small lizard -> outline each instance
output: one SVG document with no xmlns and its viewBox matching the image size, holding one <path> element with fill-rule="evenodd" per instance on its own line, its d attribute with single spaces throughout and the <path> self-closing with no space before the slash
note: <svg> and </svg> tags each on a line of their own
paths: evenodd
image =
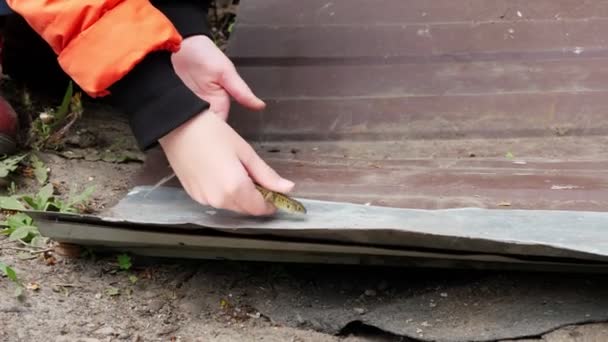
<svg viewBox="0 0 608 342">
<path fill-rule="evenodd" d="M 307 211 L 303 204 L 296 200 L 291 198 L 284 194 L 272 191 L 254 183 L 255 187 L 262 195 L 265 200 L 271 203 L 276 207 L 290 213 L 295 213 L 306 214 Z M 173 173 L 163 178 L 152 187 L 144 196 L 145 198 L 151 192 L 177 176 L 174 172 Z"/>
</svg>

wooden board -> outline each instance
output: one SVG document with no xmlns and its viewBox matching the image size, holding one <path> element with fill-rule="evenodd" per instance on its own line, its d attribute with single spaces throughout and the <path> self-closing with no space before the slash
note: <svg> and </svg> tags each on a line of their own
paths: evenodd
<svg viewBox="0 0 608 342">
<path fill-rule="evenodd" d="M 498 0 L 455 0 L 309 1 L 249 0 L 240 3 L 236 26 L 227 51 L 250 86 L 269 106 L 258 114 L 235 105 L 230 121 L 237 131 L 254 143 L 266 160 L 298 184 L 296 195 L 309 198 L 424 209 L 476 206 L 485 208 L 552 209 L 608 211 L 608 4 L 601 1 L 548 0 L 526 1 Z"/>
</svg>

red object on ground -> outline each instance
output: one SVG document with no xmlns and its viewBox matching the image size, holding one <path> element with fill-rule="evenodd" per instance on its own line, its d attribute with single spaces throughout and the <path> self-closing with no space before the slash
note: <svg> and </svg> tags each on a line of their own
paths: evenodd
<svg viewBox="0 0 608 342">
<path fill-rule="evenodd" d="M 13 153 L 16 149 L 16 138 L 18 130 L 18 118 L 16 113 L 12 106 L 2 97 L 0 95 L 0 154 L 9 154 Z"/>
<path fill-rule="evenodd" d="M 17 145 L 16 140 L 18 132 L 18 117 L 15 111 L 8 101 L 4 97 L 0 95 L 0 155 L 5 155 L 15 153 Z M 0 66 L 2 66 L 2 60 L 4 44 L 4 35 L 0 32 Z"/>
</svg>

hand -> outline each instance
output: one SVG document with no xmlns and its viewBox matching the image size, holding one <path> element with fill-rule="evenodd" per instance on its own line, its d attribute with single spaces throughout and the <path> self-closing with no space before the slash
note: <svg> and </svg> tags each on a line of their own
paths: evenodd
<svg viewBox="0 0 608 342">
<path fill-rule="evenodd" d="M 226 121 L 230 108 L 230 95 L 244 107 L 254 110 L 261 110 L 265 107 L 265 103 L 257 97 L 253 93 L 237 72 L 233 64 L 229 59 L 215 44 L 212 40 L 204 35 L 189 37 L 183 40 L 180 50 L 172 55 L 171 59 L 175 72 L 186 85 L 190 89 L 201 98 L 210 104 L 210 110 L 216 113 Z"/>
<path fill-rule="evenodd" d="M 188 194 L 197 202 L 217 208 L 258 216 L 269 215 L 275 212 L 276 208 L 265 200 L 255 187 L 251 178 L 264 187 L 270 190 L 287 193 L 291 191 L 295 184 L 282 178 L 263 161 L 255 152 L 252 147 L 237 134 L 220 116 L 210 111 L 206 111 L 182 125 L 159 140 L 174 171 Z"/>
</svg>

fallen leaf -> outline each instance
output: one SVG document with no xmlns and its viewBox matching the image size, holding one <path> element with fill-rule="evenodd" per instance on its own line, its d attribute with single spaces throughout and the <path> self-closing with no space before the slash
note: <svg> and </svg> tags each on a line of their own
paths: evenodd
<svg viewBox="0 0 608 342">
<path fill-rule="evenodd" d="M 45 164 L 36 155 L 32 155 L 31 158 L 32 165 L 33 169 L 33 173 L 39 184 L 45 184 L 48 179 L 48 170 Z"/>
<path fill-rule="evenodd" d="M 59 243 L 54 249 L 57 254 L 67 257 L 73 258 L 77 258 L 81 255 L 82 249 L 80 246 L 76 245 L 69 244 L 63 243 Z"/>
<path fill-rule="evenodd" d="M 498 206 L 507 207 L 511 206 L 511 203 L 509 202 L 502 202 L 498 204 Z"/>
<path fill-rule="evenodd" d="M 110 296 L 116 296 L 120 294 L 120 290 L 117 288 L 113 287 L 110 287 L 105 290 L 105 293 Z"/>
<path fill-rule="evenodd" d="M 38 291 L 40 288 L 39 284 L 35 283 L 30 283 L 26 285 L 26 288 L 29 290 L 34 291 Z"/>
<path fill-rule="evenodd" d="M 47 267 L 48 266 L 52 266 L 56 264 L 57 263 L 57 259 L 52 255 L 48 255 L 47 256 L 46 252 L 44 256 Z"/>
<path fill-rule="evenodd" d="M 18 297 L 22 297 L 23 293 L 23 287 L 21 286 L 17 286 L 14 292 L 14 296 L 20 298 Z"/>
<path fill-rule="evenodd" d="M 27 252 L 20 252 L 16 255 L 18 259 L 25 260 L 29 260 L 37 258 L 37 256 Z"/>
</svg>

